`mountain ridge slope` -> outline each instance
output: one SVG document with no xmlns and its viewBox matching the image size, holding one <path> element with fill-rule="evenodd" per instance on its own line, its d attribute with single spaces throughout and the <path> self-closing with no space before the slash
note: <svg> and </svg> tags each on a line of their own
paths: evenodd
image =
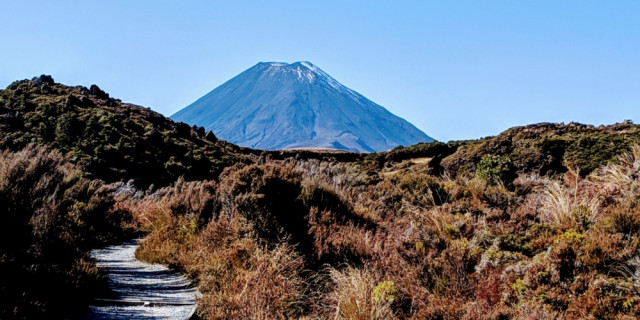
<svg viewBox="0 0 640 320">
<path fill-rule="evenodd" d="M 434 140 L 405 120 L 397 116 L 358 93 L 344 86 L 313 64 L 304 61 L 289 64 L 276 62 L 261 62 L 246 70 L 171 116 L 174 120 L 202 126 L 213 131 L 218 137 L 242 146 L 268 150 L 302 148 L 323 148 L 370 152 L 387 150 L 400 145 L 410 145 L 420 142 L 429 142 Z"/>
</svg>

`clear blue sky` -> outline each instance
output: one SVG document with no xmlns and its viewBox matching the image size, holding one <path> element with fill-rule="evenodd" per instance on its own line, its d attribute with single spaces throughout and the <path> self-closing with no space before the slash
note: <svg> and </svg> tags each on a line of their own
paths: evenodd
<svg viewBox="0 0 640 320">
<path fill-rule="evenodd" d="M 311 61 L 344 84 L 411 122 L 436 139 L 445 141 L 494 135 L 512 126 L 545 121 L 607 124 L 628 119 L 640 122 L 640 1 L 525 1 L 123 1 L 20 1 L 0 2 L 0 88 L 15 80 L 29 78 L 43 73 L 52 75 L 56 81 L 71 85 L 98 85 L 113 96 L 170 115 L 259 61 Z"/>
</svg>

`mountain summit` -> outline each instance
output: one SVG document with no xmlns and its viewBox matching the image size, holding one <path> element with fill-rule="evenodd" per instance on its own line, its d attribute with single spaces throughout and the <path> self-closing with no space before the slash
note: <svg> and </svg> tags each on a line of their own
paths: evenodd
<svg viewBox="0 0 640 320">
<path fill-rule="evenodd" d="M 382 151 L 401 145 L 407 146 L 420 142 L 429 142 L 434 140 L 408 122 L 341 84 L 319 68 L 308 62 L 283 63 L 261 62 L 233 78 L 173 115 L 171 119 L 211 129 L 218 137 L 242 146 L 268 150 L 302 148 L 326 148 L 365 152 Z"/>
</svg>

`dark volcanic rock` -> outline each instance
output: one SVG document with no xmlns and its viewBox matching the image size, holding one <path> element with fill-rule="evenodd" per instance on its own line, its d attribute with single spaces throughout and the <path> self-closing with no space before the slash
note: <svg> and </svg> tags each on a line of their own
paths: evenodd
<svg viewBox="0 0 640 320">
<path fill-rule="evenodd" d="M 103 100 L 109 99 L 109 95 L 104 91 L 100 89 L 97 85 L 94 84 L 90 86 L 89 90 L 92 95 L 99 99 L 105 99 Z"/>
<path fill-rule="evenodd" d="M 212 131 L 208 131 L 205 136 L 204 138 L 209 141 L 212 142 L 218 141 L 217 140 L 217 139 L 215 135 L 214 135 Z"/>
<path fill-rule="evenodd" d="M 39 86 L 43 84 L 54 84 L 54 79 L 49 75 L 44 75 L 44 74 L 38 77 L 35 77 L 31 80 L 38 86 Z"/>
</svg>

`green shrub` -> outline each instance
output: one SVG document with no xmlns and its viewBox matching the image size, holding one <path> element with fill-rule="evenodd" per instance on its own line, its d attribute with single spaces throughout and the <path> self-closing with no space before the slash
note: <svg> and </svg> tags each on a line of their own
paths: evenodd
<svg viewBox="0 0 640 320">
<path fill-rule="evenodd" d="M 476 170 L 476 176 L 490 183 L 510 183 L 515 177 L 514 168 L 511 159 L 507 156 L 493 155 L 484 155 L 477 165 Z"/>
<path fill-rule="evenodd" d="M 377 284 L 374 288 L 372 294 L 374 301 L 379 302 L 384 302 L 393 303 L 396 295 L 398 291 L 397 287 L 393 281 L 385 280 Z"/>
</svg>

